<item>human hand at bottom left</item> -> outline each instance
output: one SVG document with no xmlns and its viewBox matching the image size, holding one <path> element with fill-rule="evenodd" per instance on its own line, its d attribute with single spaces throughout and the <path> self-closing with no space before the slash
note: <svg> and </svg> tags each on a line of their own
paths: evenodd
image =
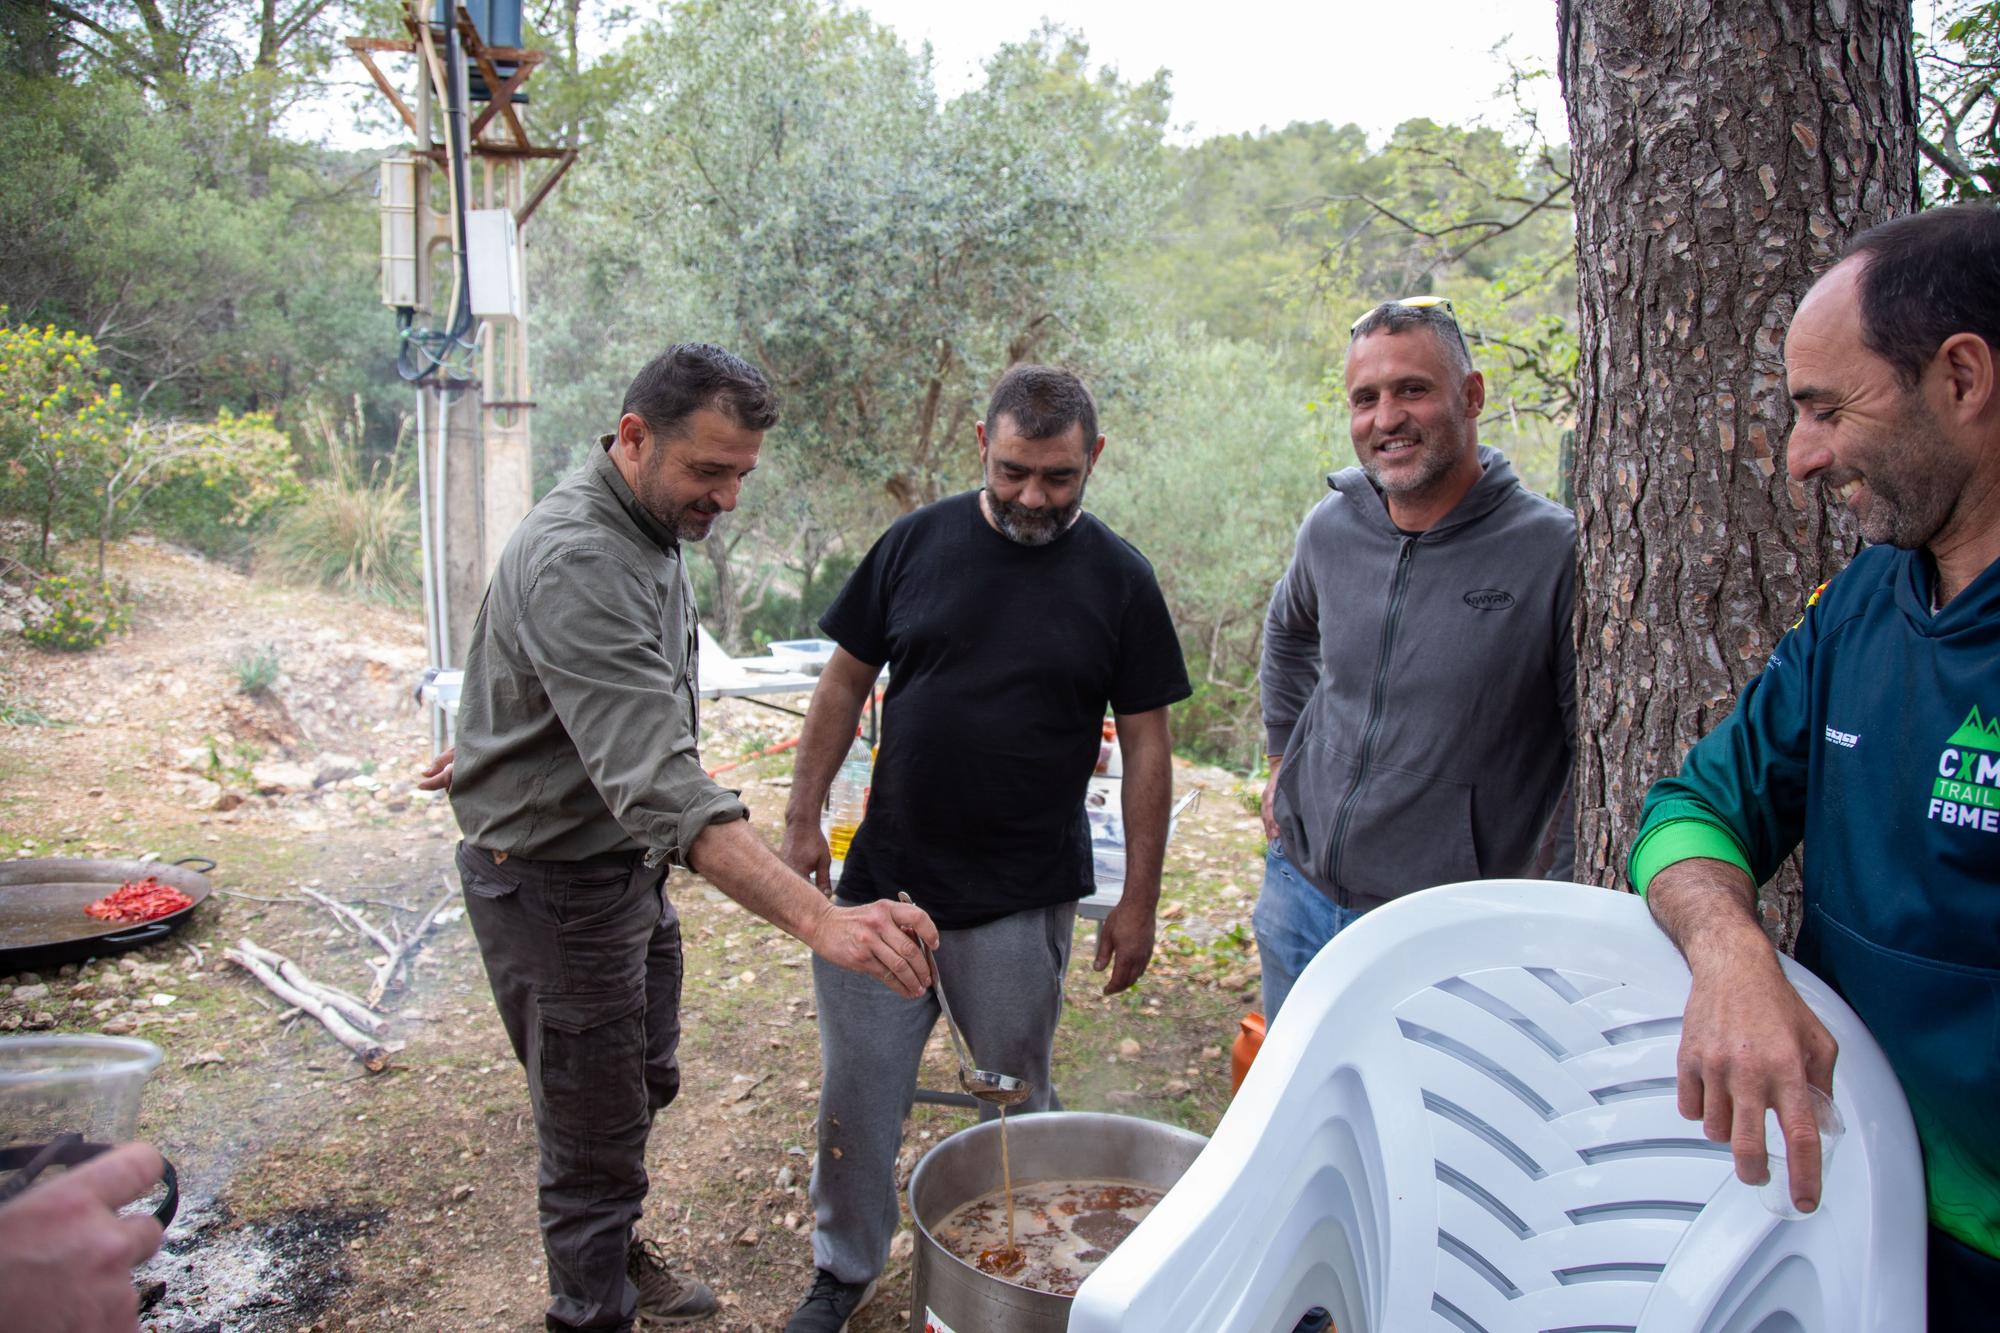
<svg viewBox="0 0 2000 1333">
<path fill-rule="evenodd" d="M 135 1333 L 139 1300 L 131 1279 L 131 1269 L 158 1251 L 164 1229 L 151 1214 L 121 1215 L 116 1210 L 141 1196 L 161 1180 L 164 1167 L 160 1154 L 148 1144 L 132 1143 L 111 1150 L 82 1165 L 42 1181 L 0 1207 L 0 1307 L 7 1327 L 46 1333 Z"/>
</svg>

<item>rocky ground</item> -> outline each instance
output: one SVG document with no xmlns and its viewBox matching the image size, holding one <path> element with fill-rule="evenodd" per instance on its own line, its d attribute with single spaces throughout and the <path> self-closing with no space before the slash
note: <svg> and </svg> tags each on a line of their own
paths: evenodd
<svg viewBox="0 0 2000 1333">
<path fill-rule="evenodd" d="M 412 783 L 432 744 L 427 719 L 409 695 L 424 662 L 421 624 L 412 614 L 263 582 L 143 539 L 117 548 L 113 571 L 135 595 L 135 625 L 98 650 L 72 656 L 42 652 L 0 629 L 0 857 L 213 858 L 215 892 L 177 933 L 149 947 L 39 974 L 0 969 L 0 1031 L 137 1032 L 166 1051 L 148 1092 L 140 1130 L 178 1163 L 185 1193 L 180 1218 L 146 1275 L 167 1288 L 142 1325 L 151 1332 L 540 1329 L 544 1286 L 532 1191 L 534 1152 L 523 1081 L 496 1018 L 462 909 L 445 910 L 402 987 L 384 1001 L 396 1054 L 372 1075 L 311 1019 L 297 1016 L 221 955 L 243 937 L 292 957 L 316 978 L 363 992 L 376 951 L 302 891 L 312 889 L 404 930 L 450 887 L 450 811 Z M 818 1054 L 807 953 L 693 876 L 673 881 L 689 951 L 682 1094 L 652 1135 L 653 1192 L 643 1229 L 716 1289 L 725 1307 L 715 1329 L 775 1331 L 810 1278 L 808 1176 L 813 1139 Z M 1249 922 L 1262 836 L 1232 774 L 1179 764 L 1176 790 L 1204 789 L 1169 847 L 1160 953 L 1138 988 L 1107 999 L 1082 965 L 1072 975 L 1058 1049 L 1058 1086 L 1071 1109 L 1114 1110 L 1210 1131 L 1228 1099 L 1228 1043 L 1257 994 Z M 705 710 L 704 756 L 720 765 L 796 734 L 794 719 L 732 700 Z M 731 769 L 763 831 L 775 840 L 790 769 L 784 754 Z M 854 1333 L 884 1333 L 909 1326 L 909 1232 L 903 1232 L 878 1301 L 853 1322 Z M 968 1112 L 920 1105 L 908 1128 L 902 1167 L 972 1120 Z M 925 1086 L 944 1087 L 950 1066 L 941 1031 L 926 1062 Z M 1096 941 L 1081 921 L 1076 956 L 1087 961 Z"/>
</svg>

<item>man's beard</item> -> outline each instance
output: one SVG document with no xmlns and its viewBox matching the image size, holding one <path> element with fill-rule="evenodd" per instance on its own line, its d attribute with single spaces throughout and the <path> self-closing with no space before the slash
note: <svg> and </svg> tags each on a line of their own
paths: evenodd
<svg viewBox="0 0 2000 1333">
<path fill-rule="evenodd" d="M 1435 440 L 1416 430 L 1417 467 L 1413 471 L 1394 477 L 1388 476 L 1376 451 L 1372 449 L 1362 465 L 1365 476 L 1384 494 L 1398 498 L 1419 497 L 1439 483 L 1456 466 L 1459 449 L 1457 440 Z"/>
<path fill-rule="evenodd" d="M 1068 505 L 1036 508 L 1000 499 L 989 487 L 986 491 L 986 500 L 996 526 L 1003 536 L 1021 545 L 1040 546 L 1051 543 L 1073 523 L 1082 508 L 1085 487 L 1080 485 L 1076 497 Z"/>
<path fill-rule="evenodd" d="M 1897 438 L 1874 440 L 1860 467 L 1834 470 L 1822 477 L 1822 484 L 1835 488 L 1859 476 L 1868 494 L 1867 508 L 1857 519 L 1864 540 L 1911 550 L 1926 546 L 1948 525 L 1971 469 L 1955 454 L 1928 406 L 1913 392 L 1907 396 L 1907 425 Z"/>
<path fill-rule="evenodd" d="M 705 540 L 713 530 L 713 524 L 721 516 L 721 509 L 705 509 L 699 501 L 689 505 L 678 504 L 667 492 L 665 487 L 653 485 L 654 478 L 642 475 L 633 493 L 643 509 L 680 541 L 697 542 Z"/>
<path fill-rule="evenodd" d="M 654 516 L 672 531 L 679 541 L 700 542 L 706 540 L 714 530 L 714 525 L 721 517 L 721 510 L 707 511 L 695 506 L 681 507 L 668 504 L 664 513 L 656 511 Z"/>
</svg>

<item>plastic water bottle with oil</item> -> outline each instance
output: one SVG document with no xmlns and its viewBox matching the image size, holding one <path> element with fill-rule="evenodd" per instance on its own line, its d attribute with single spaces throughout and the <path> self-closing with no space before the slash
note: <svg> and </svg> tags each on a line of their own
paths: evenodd
<svg viewBox="0 0 2000 1333">
<path fill-rule="evenodd" d="M 872 754 L 867 744 L 858 735 L 830 785 L 825 809 L 822 816 L 822 827 L 828 841 L 833 881 L 838 882 L 849 849 L 864 816 L 872 774 Z"/>
</svg>

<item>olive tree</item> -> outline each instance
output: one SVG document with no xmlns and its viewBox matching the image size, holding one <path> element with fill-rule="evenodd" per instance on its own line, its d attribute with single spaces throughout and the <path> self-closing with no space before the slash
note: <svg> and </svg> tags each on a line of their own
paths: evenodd
<svg viewBox="0 0 2000 1333">
<path fill-rule="evenodd" d="M 924 57 L 861 14 L 803 0 L 766 6 L 683 5 L 636 39 L 624 58 L 647 75 L 642 92 L 604 116 L 605 134 L 554 227 L 560 267 L 582 272 L 601 299 L 586 320 L 641 356 L 670 340 L 707 336 L 752 357 L 773 378 L 784 417 L 769 446 L 801 483 L 865 486 L 907 511 L 973 476 L 968 430 L 994 377 L 1022 358 L 1079 360 L 1106 329 L 1099 276 L 1105 258 L 1133 241 L 1166 108 L 1162 80 L 1133 85 L 1092 69 L 1081 40 L 1049 28 L 994 54 L 982 85 L 945 102 L 936 95 Z M 731 571 L 717 564 L 716 630 L 727 638 L 736 618 Z M 546 353 L 540 375 L 603 351 L 602 341 L 575 337 L 569 352 Z M 736 530 L 784 507 L 758 505 L 732 516 Z M 737 537 L 704 553 L 727 563 Z"/>
</svg>

